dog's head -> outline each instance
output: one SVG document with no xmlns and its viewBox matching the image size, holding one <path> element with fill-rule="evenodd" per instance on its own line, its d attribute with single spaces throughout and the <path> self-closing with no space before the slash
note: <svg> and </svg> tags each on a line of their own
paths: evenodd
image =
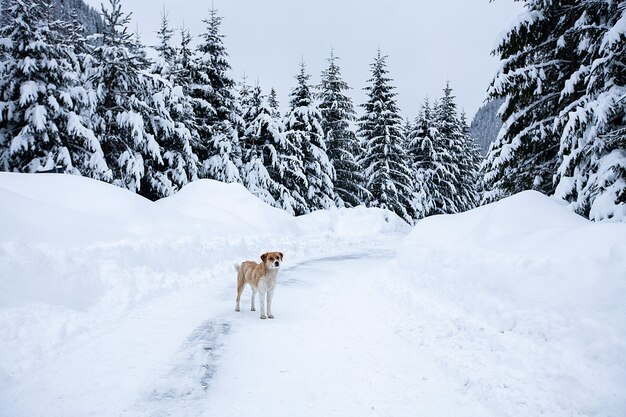
<svg viewBox="0 0 626 417">
<path fill-rule="evenodd" d="M 282 263 L 283 258 L 283 254 L 280 252 L 268 252 L 261 255 L 261 259 L 264 264 L 265 264 L 267 268 L 271 269 L 275 269 L 279 268 L 281 263 Z"/>
</svg>

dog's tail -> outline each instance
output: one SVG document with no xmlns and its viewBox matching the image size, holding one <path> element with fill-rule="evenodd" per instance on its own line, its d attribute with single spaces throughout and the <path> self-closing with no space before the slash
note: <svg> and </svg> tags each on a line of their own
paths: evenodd
<svg viewBox="0 0 626 417">
<path fill-rule="evenodd" d="M 241 267 L 240 264 L 234 263 L 236 264 L 233 264 L 234 267 L 236 272 L 239 273 L 240 267 Z"/>
</svg>

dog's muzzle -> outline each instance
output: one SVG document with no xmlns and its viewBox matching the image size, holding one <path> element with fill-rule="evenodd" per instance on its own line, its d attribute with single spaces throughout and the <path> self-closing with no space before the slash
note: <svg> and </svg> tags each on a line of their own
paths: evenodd
<svg viewBox="0 0 626 417">
<path fill-rule="evenodd" d="M 275 267 L 279 267 L 280 265 L 281 264 L 277 261 L 275 261 L 274 264 Z"/>
</svg>

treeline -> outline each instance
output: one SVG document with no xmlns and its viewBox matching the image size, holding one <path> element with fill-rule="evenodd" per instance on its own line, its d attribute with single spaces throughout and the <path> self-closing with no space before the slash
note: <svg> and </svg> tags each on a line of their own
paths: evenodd
<svg viewBox="0 0 626 417">
<path fill-rule="evenodd" d="M 195 48 L 191 48 L 192 35 L 182 28 L 180 45 L 172 45 L 173 32 L 164 13 L 158 33 L 157 59 L 151 61 L 139 39 L 128 31 L 129 16 L 121 10 L 120 0 L 110 0 L 109 9 L 102 8 L 104 27 L 102 33 L 87 37 L 75 12 L 69 20 L 54 19 L 52 0 L 4 0 L 0 47 L 0 170 L 19 172 L 39 172 L 53 169 L 106 181 L 153 199 L 169 196 L 189 182 L 201 178 L 243 183 L 250 191 L 268 203 L 299 215 L 312 210 L 363 204 L 392 210 L 409 221 L 433 214 L 459 212 L 473 207 L 479 202 L 479 155 L 470 137 L 464 116 L 458 115 L 451 88 L 446 86 L 442 99 L 431 104 L 425 102 L 415 123 L 403 123 L 396 104 L 394 88 L 386 67 L 386 57 L 379 52 L 371 65 L 371 76 L 366 87 L 369 99 L 362 106 L 364 114 L 358 118 L 341 73 L 337 57 L 331 54 L 318 86 L 311 85 L 304 63 L 300 65 L 286 114 L 281 114 L 275 90 L 265 94 L 258 85 L 236 84 L 229 76 L 230 67 L 220 31 L 221 16 L 211 9 Z"/>
</svg>

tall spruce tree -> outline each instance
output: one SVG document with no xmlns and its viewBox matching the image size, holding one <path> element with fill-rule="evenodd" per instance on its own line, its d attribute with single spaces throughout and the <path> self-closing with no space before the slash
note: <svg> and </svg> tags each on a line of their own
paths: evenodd
<svg viewBox="0 0 626 417">
<path fill-rule="evenodd" d="M 352 101 L 345 93 L 349 88 L 348 84 L 341 78 L 340 67 L 335 63 L 338 59 L 331 50 L 331 55 L 328 59 L 329 66 L 322 73 L 320 88 L 320 101 L 319 108 L 322 115 L 322 129 L 324 133 L 328 156 L 336 174 L 334 185 L 338 206 L 352 207 L 361 204 L 360 196 L 366 194 L 362 169 L 358 162 L 361 155 L 360 144 L 353 129 L 350 127 L 350 123 L 356 120 L 356 115 Z"/>
<path fill-rule="evenodd" d="M 451 88 L 448 83 L 444 89 L 444 94 L 435 109 L 435 123 L 437 135 L 434 142 L 438 142 L 442 145 L 438 163 L 442 165 L 440 174 L 444 179 L 445 184 L 442 192 L 449 196 L 449 201 L 453 204 L 439 207 L 445 213 L 456 213 L 466 211 L 476 206 L 479 198 L 477 184 L 478 171 L 477 158 L 471 143 L 471 138 L 468 133 L 467 125 L 463 126 L 458 114 Z"/>
<path fill-rule="evenodd" d="M 280 116 L 279 103 L 277 98 L 277 94 L 274 88 L 272 87 L 269 94 L 268 99 L 268 104 L 270 108 L 272 111 L 272 116 L 278 119 Z"/>
<path fill-rule="evenodd" d="M 151 79 L 146 72 L 149 66 L 144 53 L 128 31 L 127 25 L 130 20 L 130 15 L 122 13 L 120 0 L 110 0 L 110 11 L 102 6 L 105 28 L 100 41 L 94 49 L 95 66 L 92 76 L 98 96 L 98 103 L 94 116 L 94 127 L 99 137 L 108 165 L 113 171 L 113 184 L 150 196 L 158 195 L 158 190 L 154 189 L 155 180 L 158 184 L 159 178 L 146 178 L 146 167 L 156 164 L 163 164 L 160 147 L 149 127 L 151 117 L 154 113 L 148 96 L 151 85 Z"/>
<path fill-rule="evenodd" d="M 437 207 L 451 205 L 450 198 L 440 193 L 441 188 L 438 182 L 441 177 L 438 171 L 442 166 L 439 162 L 440 154 L 443 149 L 439 149 L 439 143 L 433 142 L 438 136 L 435 126 L 433 111 L 427 97 L 421 107 L 415 122 L 411 124 L 407 139 L 407 155 L 410 161 L 415 180 L 415 191 L 413 203 L 415 208 L 415 217 L 419 219 L 437 213 Z"/>
<path fill-rule="evenodd" d="M 368 95 L 368 101 L 361 106 L 365 109 L 365 114 L 359 120 L 359 127 L 358 134 L 365 146 L 362 162 L 366 183 L 366 187 L 370 194 L 367 202 L 368 206 L 385 208 L 394 212 L 407 221 L 412 222 L 416 214 L 413 205 L 414 188 L 413 174 L 409 166 L 407 155 L 403 147 L 404 142 L 402 120 L 396 104 L 394 88 L 391 84 L 392 79 L 387 77 L 386 58 L 379 49 L 376 57 L 371 65 L 371 78 L 367 81 L 371 84 L 365 88 Z"/>
<path fill-rule="evenodd" d="M 492 145 L 486 159 L 485 170 L 486 191 L 482 202 L 489 202 L 528 189 L 535 189 L 547 194 L 552 194 L 554 190 L 552 178 L 558 164 L 559 137 L 553 128 L 558 111 L 560 95 L 567 77 L 568 67 L 577 60 L 576 53 L 568 48 L 563 48 L 564 36 L 570 23 L 567 9 L 571 9 L 574 2 L 547 2 L 540 0 L 526 1 L 528 19 L 522 19 L 503 39 L 493 53 L 500 54 L 502 61 L 501 70 L 492 83 L 489 92 L 489 99 L 507 98 L 500 110 L 504 123 L 496 140 Z"/>
<path fill-rule="evenodd" d="M 159 59 L 165 64 L 166 68 L 162 70 L 169 69 L 173 66 L 173 62 L 176 56 L 176 49 L 170 44 L 175 31 L 170 27 L 169 22 L 168 13 L 164 6 L 161 16 L 160 29 L 156 32 L 159 43 L 153 47 L 157 51 Z M 159 61 L 155 62 L 158 66 Z M 163 73 L 160 75 L 168 75 Z"/>
<path fill-rule="evenodd" d="M 285 121 L 287 141 L 294 154 L 288 156 L 294 158 L 289 165 L 296 169 L 294 173 L 287 174 L 293 179 L 284 184 L 290 191 L 295 192 L 304 198 L 305 207 L 294 210 L 298 215 L 316 209 L 327 209 L 334 206 L 334 188 L 333 181 L 335 174 L 327 154 L 322 127 L 322 116 L 312 96 L 311 87 L 308 83 L 310 76 L 306 72 L 305 65 L 303 61 L 300 65 L 300 72 L 296 75 L 297 85 L 291 92 L 290 108 Z M 301 175 L 299 171 L 300 159 L 302 167 Z"/>
<path fill-rule="evenodd" d="M 153 164 L 146 168 L 154 173 L 146 178 L 156 178 L 150 188 L 155 191 L 153 198 L 165 197 L 173 194 L 189 182 L 198 178 L 198 158 L 193 151 L 192 144 L 197 142 L 197 133 L 195 127 L 191 103 L 182 86 L 176 84 L 181 78 L 177 76 L 176 49 L 169 44 L 174 32 L 170 27 L 165 9 L 162 15 L 161 26 L 157 34 L 159 43 L 155 48 L 158 55 L 156 60 L 151 69 L 151 86 L 150 103 L 154 109 L 154 114 L 151 118 L 150 126 L 160 146 L 163 159 L 162 164 Z"/>
<path fill-rule="evenodd" d="M 588 0 L 547 2 L 538 0 L 525 0 L 526 14 L 504 37 L 494 52 L 502 58 L 502 69 L 492 83 L 489 93 L 491 98 L 506 98 L 502 111 L 504 125 L 488 156 L 485 166 L 486 192 L 482 200 L 491 201 L 525 189 L 533 188 L 548 194 L 556 193 L 572 202 L 572 208 L 594 219 L 626 218 L 626 192 L 624 148 L 624 32 L 623 25 L 625 1 L 609 2 Z"/>
<path fill-rule="evenodd" d="M 579 6 L 578 17 L 567 39 L 567 47 L 576 48 L 580 56 L 580 65 L 571 72 L 561 97 L 562 102 L 571 102 L 560 111 L 556 127 L 561 136 L 559 155 L 561 161 L 556 177 L 558 195 L 570 201 L 573 210 L 594 220 L 610 220 L 626 221 L 626 99 L 626 30 L 624 24 L 626 20 L 626 1 L 606 2 L 581 1 Z"/>
<path fill-rule="evenodd" d="M 246 187 L 251 192 L 269 204 L 278 207 L 283 199 L 288 199 L 289 191 L 280 182 L 281 177 L 280 154 L 286 146 L 282 123 L 272 116 L 272 111 L 258 83 L 246 94 L 242 94 L 246 99 L 243 106 L 245 110 L 244 115 L 246 126 L 242 141 L 243 153 L 243 168 L 242 176 Z"/>
<path fill-rule="evenodd" d="M 190 94 L 193 99 L 196 123 L 201 141 L 195 151 L 202 166 L 200 176 L 226 182 L 241 182 L 239 171 L 241 164 L 241 149 L 238 134 L 243 123 L 234 92 L 235 84 L 228 74 L 230 66 L 227 60 L 228 55 L 222 41 L 223 35 L 219 32 L 222 19 L 217 13 L 216 9 L 212 8 L 208 19 L 202 20 L 206 25 L 205 31 L 201 36 L 201 42 L 197 48 L 197 52 L 191 73 L 192 81 L 189 85 Z"/>
<path fill-rule="evenodd" d="M 37 0 L 33 1 L 15 0 L 8 9 L 3 11 L 8 17 L 2 20 L 7 24 L 0 28 L 0 48 L 1 52 L 0 73 L 0 169 L 9 171 L 32 172 L 59 168 L 62 172 L 78 174 L 90 171 L 104 179 L 109 178 L 110 172 L 103 158 L 103 153 L 95 136 L 84 116 L 90 109 L 89 93 L 82 84 L 80 68 L 74 46 L 66 41 L 65 37 L 70 30 L 69 24 L 52 18 L 52 2 L 48 0 Z"/>
</svg>

